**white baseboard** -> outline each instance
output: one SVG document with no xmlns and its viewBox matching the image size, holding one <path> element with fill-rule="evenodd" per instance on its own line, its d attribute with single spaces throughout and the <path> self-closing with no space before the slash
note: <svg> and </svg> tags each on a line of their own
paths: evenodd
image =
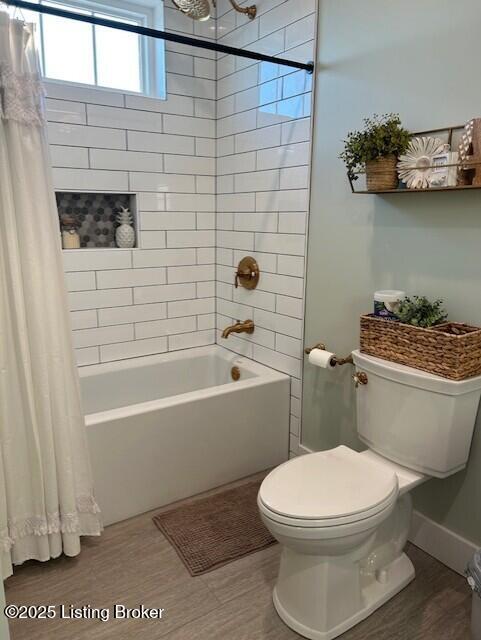
<svg viewBox="0 0 481 640">
<path fill-rule="evenodd" d="M 413 544 L 421 549 L 461 575 L 463 576 L 468 562 L 478 548 L 475 544 L 425 516 L 414 509 L 413 514 L 411 528 L 409 539 Z"/>
</svg>

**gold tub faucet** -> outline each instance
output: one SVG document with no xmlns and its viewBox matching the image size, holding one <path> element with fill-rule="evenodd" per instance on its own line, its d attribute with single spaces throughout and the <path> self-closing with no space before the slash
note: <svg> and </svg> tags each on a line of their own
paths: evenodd
<svg viewBox="0 0 481 640">
<path fill-rule="evenodd" d="M 246 320 L 242 322 L 239 321 L 235 324 L 224 329 L 222 333 L 222 338 L 227 339 L 231 333 L 242 333 L 253 334 L 255 327 L 253 320 Z"/>
</svg>

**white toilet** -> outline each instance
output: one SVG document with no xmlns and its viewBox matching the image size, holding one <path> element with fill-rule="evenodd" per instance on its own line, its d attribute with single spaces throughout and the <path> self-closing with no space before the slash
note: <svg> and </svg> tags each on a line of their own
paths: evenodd
<svg viewBox="0 0 481 640">
<path fill-rule="evenodd" d="M 287 625 L 303 636 L 316 640 L 328 640 L 341 634 L 366 617 L 406 586 L 415 577 L 414 566 L 403 551 L 408 536 L 411 514 L 410 490 L 431 477 L 444 478 L 464 468 L 467 462 L 481 391 L 481 376 L 458 382 L 447 380 L 421 371 L 354 352 L 353 357 L 361 382 L 357 390 L 357 425 L 359 438 L 370 448 L 360 454 L 344 446 L 295 458 L 272 471 L 262 483 L 257 499 L 262 519 L 272 534 L 283 546 L 278 580 L 273 595 L 276 610 Z"/>
</svg>

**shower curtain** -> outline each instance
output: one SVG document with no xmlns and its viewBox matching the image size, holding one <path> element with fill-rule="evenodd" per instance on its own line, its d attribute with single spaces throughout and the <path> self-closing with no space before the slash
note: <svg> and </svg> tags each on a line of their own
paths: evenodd
<svg viewBox="0 0 481 640">
<path fill-rule="evenodd" d="M 84 421 L 81 409 L 78 376 L 72 349 L 67 296 L 65 289 L 58 225 L 44 121 L 42 88 L 38 71 L 38 61 L 33 42 L 33 27 L 0 11 L 0 560 L 3 577 L 10 575 L 14 565 L 32 559 L 44 561 L 62 554 L 73 556 L 80 552 L 80 535 L 100 535 L 102 529 L 99 511 L 93 493 Z"/>
</svg>

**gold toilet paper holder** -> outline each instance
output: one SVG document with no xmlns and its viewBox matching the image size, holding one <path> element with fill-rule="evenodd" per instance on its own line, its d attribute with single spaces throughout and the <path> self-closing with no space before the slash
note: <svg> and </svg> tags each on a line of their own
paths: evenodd
<svg viewBox="0 0 481 640">
<path fill-rule="evenodd" d="M 347 364 L 354 364 L 352 354 L 350 354 L 344 358 L 340 358 L 335 354 L 331 360 L 332 366 L 341 366 Z M 315 349 L 326 350 L 326 347 L 324 343 L 318 343 L 313 347 L 304 349 L 305 354 L 308 355 Z"/>
</svg>

